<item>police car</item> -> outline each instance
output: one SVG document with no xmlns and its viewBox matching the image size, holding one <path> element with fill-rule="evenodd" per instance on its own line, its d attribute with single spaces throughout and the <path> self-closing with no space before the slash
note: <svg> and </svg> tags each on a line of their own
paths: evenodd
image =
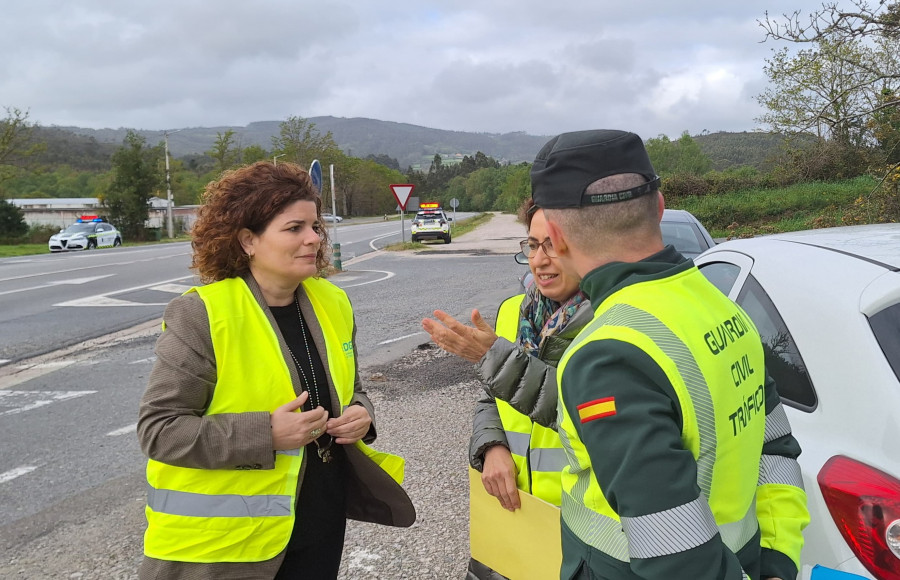
<svg viewBox="0 0 900 580">
<path fill-rule="evenodd" d="M 50 237 L 48 245 L 50 252 L 57 252 L 73 250 L 82 250 L 103 247 L 119 247 L 122 243 L 122 235 L 113 225 L 103 221 L 99 216 L 82 216 L 73 224 L 58 233 Z"/>
<path fill-rule="evenodd" d="M 414 243 L 424 239 L 442 239 L 446 245 L 451 243 L 451 230 L 449 222 L 453 220 L 445 214 L 443 210 L 437 202 L 425 202 L 420 204 L 420 209 L 413 220 L 411 227 L 411 239 Z"/>
</svg>

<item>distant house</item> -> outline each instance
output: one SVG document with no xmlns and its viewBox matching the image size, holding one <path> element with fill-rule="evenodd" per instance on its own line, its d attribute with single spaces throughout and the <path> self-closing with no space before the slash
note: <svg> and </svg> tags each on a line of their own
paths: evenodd
<svg viewBox="0 0 900 580">
<path fill-rule="evenodd" d="M 83 215 L 104 215 L 104 209 L 98 198 L 16 198 L 6 200 L 20 208 L 28 225 L 47 225 L 55 227 L 64 228 L 73 223 L 79 217 Z M 149 216 L 144 226 L 152 228 L 167 228 L 167 200 L 156 197 L 151 197 L 149 203 Z M 173 226 L 188 231 L 196 219 L 197 206 L 173 207 Z"/>
</svg>

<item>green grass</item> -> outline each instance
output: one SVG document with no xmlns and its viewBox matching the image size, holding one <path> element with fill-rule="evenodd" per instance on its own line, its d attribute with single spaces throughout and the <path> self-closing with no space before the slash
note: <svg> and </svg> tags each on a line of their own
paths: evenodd
<svg viewBox="0 0 900 580">
<path fill-rule="evenodd" d="M 452 222 L 452 237 L 458 237 L 473 230 L 479 226 L 488 222 L 493 218 L 493 214 L 489 213 L 482 213 L 472 217 L 458 221 Z"/>
<path fill-rule="evenodd" d="M 752 235 L 844 225 L 844 217 L 850 214 L 856 200 L 868 194 L 875 188 L 877 181 L 869 177 L 860 177 L 851 180 L 829 183 L 818 182 L 798 184 L 781 189 L 763 190 L 746 190 L 727 194 L 684 198 L 677 200 L 670 208 L 687 210 L 696 216 L 706 227 L 714 237 L 744 237 Z"/>
<path fill-rule="evenodd" d="M 13 257 L 38 254 L 44 253 L 48 253 L 48 247 L 46 242 L 42 244 L 26 244 L 4 245 L 0 245 L 0 257 Z"/>
<path fill-rule="evenodd" d="M 415 242 L 407 241 L 405 242 L 397 242 L 386 246 L 382 249 L 389 251 L 419 250 L 426 249 L 427 247 L 426 245 L 420 242 Z"/>
</svg>

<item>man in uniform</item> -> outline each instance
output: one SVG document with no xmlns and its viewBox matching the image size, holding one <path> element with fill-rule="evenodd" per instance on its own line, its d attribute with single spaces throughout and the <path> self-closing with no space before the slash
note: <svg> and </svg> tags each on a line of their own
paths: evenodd
<svg viewBox="0 0 900 580">
<path fill-rule="evenodd" d="M 796 578 L 808 511 L 797 459 L 800 452 L 773 384 L 767 377 L 760 335 L 746 313 L 709 283 L 691 261 L 663 243 L 659 224 L 664 206 L 657 178 L 640 137 L 623 131 L 597 130 L 565 133 L 550 140 L 538 154 L 532 169 L 533 200 L 546 214 L 549 239 L 561 262 L 584 278 L 581 285 L 596 309 L 593 321 L 582 330 L 558 365 L 559 431 L 569 462 L 562 475 L 562 578 L 694 580 Z"/>
</svg>

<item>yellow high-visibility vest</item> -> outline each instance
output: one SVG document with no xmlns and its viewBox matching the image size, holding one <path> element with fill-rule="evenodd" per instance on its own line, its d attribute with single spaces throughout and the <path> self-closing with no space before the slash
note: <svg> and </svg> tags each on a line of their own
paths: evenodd
<svg viewBox="0 0 900 580">
<path fill-rule="evenodd" d="M 715 520 L 715 524 L 726 546 L 736 553 L 752 538 L 758 529 L 755 500 L 765 425 L 765 420 L 750 421 L 734 434 L 729 416 L 751 396 L 765 414 L 764 373 L 736 387 L 728 365 L 717 358 L 703 337 L 726 320 L 742 338 L 729 343 L 728 360 L 746 361 L 754 369 L 765 369 L 763 348 L 756 328 L 744 311 L 710 284 L 695 267 L 670 277 L 629 285 L 613 293 L 600 304 L 591 323 L 583 329 L 567 350 L 558 367 L 560 423 L 559 432 L 570 464 L 562 472 L 562 518 L 570 530 L 584 543 L 623 562 L 629 562 L 629 544 L 619 516 L 608 503 L 590 467 L 590 458 L 577 430 L 564 402 L 563 382 L 568 361 L 585 345 L 598 340 L 611 339 L 632 344 L 650 356 L 665 373 L 675 390 L 683 419 L 682 440 L 697 462 L 697 482 Z M 700 298 L 705 308 L 698 312 L 671 306 L 670 297 L 678 294 Z M 654 548 L 651 536 L 641 548 L 651 553 Z M 663 545 L 670 538 L 660 538 Z"/>
<path fill-rule="evenodd" d="M 564 451 L 556 431 L 532 422 L 529 417 L 517 411 L 505 401 L 497 399 L 496 402 L 502 423 L 517 470 L 516 484 L 519 489 L 530 493 L 558 507 L 561 501 L 561 488 L 560 479 L 561 471 L 567 464 Z M 521 315 L 520 308 L 525 295 L 521 294 L 507 299 L 501 305 L 498 312 L 495 332 L 499 336 L 516 343 Z"/>
<path fill-rule="evenodd" d="M 197 469 L 178 467 L 149 459 L 147 470 L 149 488 L 146 514 L 148 521 L 144 544 L 147 557 L 165 560 L 205 563 L 220 562 L 255 562 L 273 558 L 286 547 L 293 529 L 298 481 L 304 453 L 302 448 L 276 452 L 274 469 Z M 270 412 L 297 397 L 274 329 L 243 279 L 231 278 L 188 290 L 198 294 L 206 305 L 217 370 L 217 381 L 213 397 L 204 415 L 250 412 Z M 309 278 L 302 283 L 324 335 L 329 372 L 342 409 L 349 404 L 354 392 L 356 361 L 353 346 L 353 312 L 344 291 L 323 279 Z M 403 478 L 403 459 L 372 450 L 358 441 L 357 446 L 400 483 Z"/>
</svg>

